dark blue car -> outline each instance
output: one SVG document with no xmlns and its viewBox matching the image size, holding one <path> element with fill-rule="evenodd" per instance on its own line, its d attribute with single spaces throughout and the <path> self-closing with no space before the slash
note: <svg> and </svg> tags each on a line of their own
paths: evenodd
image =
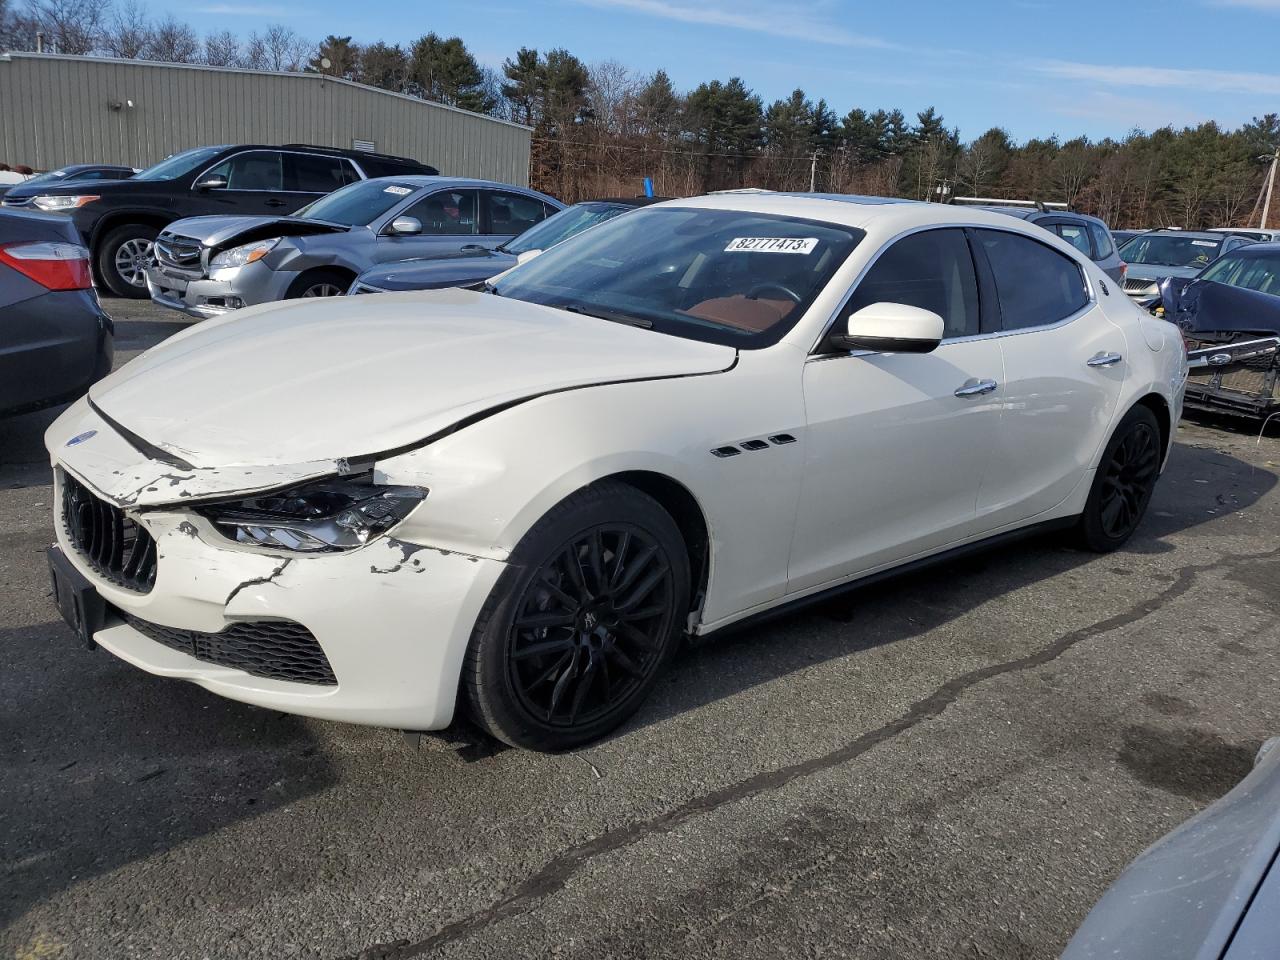
<svg viewBox="0 0 1280 960">
<path fill-rule="evenodd" d="M 563 210 L 494 249 L 469 249 L 428 258 L 413 259 L 380 265 L 361 274 L 350 287 L 348 294 L 361 294 L 436 289 L 479 283 L 516 265 L 522 255 L 544 250 L 591 227 L 637 207 L 645 206 L 667 198 L 614 198 L 581 202 Z"/>
</svg>

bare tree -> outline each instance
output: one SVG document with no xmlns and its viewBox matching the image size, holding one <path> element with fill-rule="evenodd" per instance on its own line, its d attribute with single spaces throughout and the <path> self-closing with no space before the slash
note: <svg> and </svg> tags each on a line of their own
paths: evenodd
<svg viewBox="0 0 1280 960">
<path fill-rule="evenodd" d="M 84 55 L 92 53 L 98 45 L 111 0 L 38 0 L 28 6 L 28 16 L 34 29 L 42 31 L 52 51 L 63 54 Z"/>
<path fill-rule="evenodd" d="M 113 57 L 134 59 L 146 56 L 153 39 L 153 29 L 143 7 L 135 0 L 127 0 L 121 5 L 116 7 L 108 25 L 103 29 L 100 44 L 103 51 Z"/>
<path fill-rule="evenodd" d="M 235 34 L 227 30 L 208 35 L 203 40 L 203 61 L 212 66 L 238 66 L 241 59 L 240 43 Z"/>
<path fill-rule="evenodd" d="M 275 24 L 268 27 L 264 34 L 251 33 L 245 54 L 246 66 L 275 71 L 301 71 L 314 53 L 314 46 L 285 24 Z"/>
<path fill-rule="evenodd" d="M 170 15 L 154 27 L 149 52 L 149 58 L 156 61 L 182 63 L 197 62 L 200 49 L 200 41 L 190 26 L 177 20 Z"/>
<path fill-rule="evenodd" d="M 609 134 L 627 136 L 634 132 L 637 99 L 645 84 L 634 72 L 618 61 L 608 60 L 595 63 L 589 67 L 589 80 L 586 91 L 587 104 L 592 121 L 598 129 Z"/>
</svg>

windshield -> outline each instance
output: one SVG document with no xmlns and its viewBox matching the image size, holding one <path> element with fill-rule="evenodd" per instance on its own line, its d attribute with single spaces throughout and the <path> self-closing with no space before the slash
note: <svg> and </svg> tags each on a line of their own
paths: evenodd
<svg viewBox="0 0 1280 960">
<path fill-rule="evenodd" d="M 1203 267 L 1216 258 L 1222 241 L 1185 236 L 1165 235 L 1142 235 L 1129 241 L 1120 251 L 1121 258 L 1130 265 L 1142 264 L 1184 267 Z"/>
<path fill-rule="evenodd" d="M 400 203 L 420 188 L 412 184 L 402 183 L 387 179 L 372 179 L 350 184 L 314 201 L 297 211 L 294 216 L 352 226 L 367 225 Z"/>
<path fill-rule="evenodd" d="M 502 246 L 504 252 L 517 255 L 533 250 L 545 250 L 594 225 L 613 218 L 633 207 L 628 205 L 599 202 L 584 202 L 572 206 L 553 215 Z"/>
<path fill-rule="evenodd" d="M 224 150 L 225 146 L 209 146 L 188 150 L 171 156 L 135 175 L 132 179 L 149 181 L 174 179 L 193 172 L 196 168 L 211 160 Z"/>
<path fill-rule="evenodd" d="M 864 235 L 861 230 L 797 218 L 726 210 L 653 207 L 614 219 L 570 239 L 504 275 L 489 288 L 499 295 L 649 327 L 661 333 L 753 350 L 776 342 L 794 325 Z"/>
<path fill-rule="evenodd" d="M 1225 256 L 1203 271 L 1199 279 L 1206 280 L 1280 296 L 1280 251 L 1265 256 L 1232 254 Z"/>
</svg>

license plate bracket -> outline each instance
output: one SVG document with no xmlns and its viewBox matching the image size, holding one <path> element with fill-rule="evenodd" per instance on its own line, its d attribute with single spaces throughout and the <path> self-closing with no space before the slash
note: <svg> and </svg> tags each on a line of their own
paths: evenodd
<svg viewBox="0 0 1280 960">
<path fill-rule="evenodd" d="M 63 618 L 76 634 L 78 640 L 88 649 L 94 649 L 96 645 L 93 636 L 104 627 L 106 612 L 106 602 L 90 581 L 73 566 L 57 545 L 48 548 L 47 555 L 54 600 Z"/>
</svg>

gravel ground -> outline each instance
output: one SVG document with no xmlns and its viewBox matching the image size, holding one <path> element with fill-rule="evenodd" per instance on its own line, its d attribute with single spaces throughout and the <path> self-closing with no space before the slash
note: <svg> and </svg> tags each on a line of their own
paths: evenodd
<svg viewBox="0 0 1280 960">
<path fill-rule="evenodd" d="M 1094 901 L 1132 856 L 1239 781 L 1262 739 L 1280 732 L 1280 441 L 1225 422 L 1185 423 L 1144 527 L 1125 552 L 1097 558 L 1048 537 L 1001 549 L 684 652 L 642 713 L 613 738 L 574 755 L 546 756 L 480 747 L 459 752 L 409 749 L 397 733 L 300 719 L 225 701 L 188 684 L 151 677 L 104 653 L 78 650 L 52 607 L 42 552 L 51 538 L 49 477 L 40 438 L 53 413 L 0 421 L 0 827 L 0 957 L 37 958 L 535 957 L 700 957 L 1035 958 L 1056 956 Z M 150 305 L 112 301 L 121 360 L 186 325 Z"/>
</svg>

